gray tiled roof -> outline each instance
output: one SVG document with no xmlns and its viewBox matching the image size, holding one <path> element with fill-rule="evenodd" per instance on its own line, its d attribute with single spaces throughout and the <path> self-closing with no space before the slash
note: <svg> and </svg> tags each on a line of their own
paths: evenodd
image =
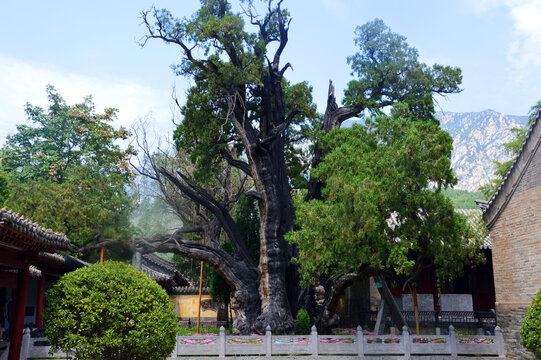
<svg viewBox="0 0 541 360">
<path fill-rule="evenodd" d="M 467 219 L 468 224 L 470 224 L 476 234 L 477 235 L 483 238 L 483 244 L 481 245 L 481 249 L 491 249 L 491 241 L 489 233 L 484 224 L 482 217 L 482 211 L 479 209 L 455 209 L 455 211 L 465 216 Z"/>
<path fill-rule="evenodd" d="M 489 233 L 484 224 L 482 216 L 482 211 L 479 209 L 455 209 L 455 213 L 456 212 L 461 214 L 467 218 L 467 223 L 472 226 L 472 228 L 476 236 L 483 238 L 483 244 L 481 245 L 481 249 L 491 249 L 491 242 Z M 387 221 L 390 226 L 397 225 L 399 221 L 396 213 L 393 213 Z"/>
<path fill-rule="evenodd" d="M 155 254 L 150 253 L 141 255 L 141 270 L 149 276 L 153 280 L 157 282 L 169 282 L 173 287 L 180 286 L 189 286 L 192 284 L 179 273 L 174 262 L 166 260 Z"/>
<path fill-rule="evenodd" d="M 186 287 L 176 287 L 172 289 L 172 294 L 179 295 L 195 295 L 199 293 L 199 287 L 195 286 L 188 286 Z M 209 291 L 208 287 L 203 287 L 202 290 L 202 294 L 207 294 L 210 292 Z"/>
<path fill-rule="evenodd" d="M 42 246 L 49 249 L 60 250 L 67 250 L 70 243 L 68 238 L 64 234 L 55 232 L 45 228 L 27 219 L 23 216 L 11 210 L 4 208 L 0 210 L 0 227 L 7 227 L 13 229 L 31 239 L 35 246 Z"/>
</svg>

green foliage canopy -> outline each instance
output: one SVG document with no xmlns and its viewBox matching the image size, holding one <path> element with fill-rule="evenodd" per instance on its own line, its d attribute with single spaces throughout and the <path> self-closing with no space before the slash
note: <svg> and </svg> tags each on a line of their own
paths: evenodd
<svg viewBox="0 0 541 360">
<path fill-rule="evenodd" d="M 541 358 L 541 289 L 533 299 L 532 303 L 526 313 L 524 319 L 521 324 L 521 332 L 522 344 L 538 358 Z"/>
<path fill-rule="evenodd" d="M 286 151 L 290 177 L 295 186 L 304 186 L 307 180 L 298 175 L 306 170 L 309 164 L 302 148 L 294 146 L 313 135 L 314 123 L 318 125 L 321 120 L 312 99 L 312 87 L 306 82 L 291 84 L 285 79 L 280 79 L 285 102 L 281 99 L 265 104 L 268 88 L 268 64 L 265 58 L 267 54 L 266 45 L 278 38 L 278 21 L 286 22 L 289 15 L 286 9 L 279 11 L 283 19 L 278 20 L 276 11 L 263 20 L 269 24 L 264 35 L 246 32 L 242 15 L 233 13 L 229 4 L 224 1 L 203 1 L 201 9 L 190 18 L 176 19 L 166 10 L 154 10 L 155 25 L 149 29 L 154 36 L 167 38 L 184 44 L 188 48 L 197 48 L 199 54 L 204 54 L 204 58 L 196 58 L 196 52 L 189 51 L 183 62 L 172 66 L 176 74 L 192 78 L 195 84 L 188 92 L 186 103 L 181 109 L 183 120 L 176 130 L 174 136 L 178 148 L 190 155 L 192 161 L 196 166 L 193 177 L 199 182 L 208 182 L 223 160 L 222 154 L 225 149 L 238 156 L 243 152 L 245 144 L 232 122 L 233 115 L 231 110 L 240 97 L 245 98 L 246 119 L 263 134 L 285 119 L 274 118 L 275 107 L 282 106 L 285 114 L 290 114 L 294 109 L 296 115 L 292 118 L 286 132 Z"/>
<path fill-rule="evenodd" d="M 420 118 L 425 118 L 434 114 L 433 93 L 444 95 L 461 91 L 459 87 L 462 80 L 461 69 L 436 64 L 431 67 L 418 61 L 418 53 L 416 49 L 408 45 L 404 36 L 392 32 L 381 19 L 376 19 L 356 28 L 355 43 L 361 51 L 348 58 L 348 62 L 357 78 L 349 82 L 348 87 L 345 92 L 344 102 L 346 106 L 368 109 L 377 113 L 383 108 L 398 102 L 402 102 L 408 105 L 410 111 Z"/>
<path fill-rule="evenodd" d="M 9 180 L 5 173 L 0 172 L 0 207 L 2 207 L 9 196 L 10 192 L 9 184 Z"/>
<path fill-rule="evenodd" d="M 129 132 L 122 128 L 116 130 L 108 123 L 116 117 L 116 109 L 109 108 L 102 114 L 97 113 L 90 97 L 86 97 L 82 103 L 69 106 L 51 85 L 46 88 L 50 104 L 47 110 L 27 104 L 26 113 L 35 126 L 17 125 L 17 133 L 9 138 L 0 151 L 0 168 L 9 180 L 9 194 L 4 205 L 52 230 L 65 233 L 76 247 L 82 247 L 105 239 L 114 240 L 129 238 L 129 227 L 128 214 L 133 202 L 126 190 L 126 186 L 131 183 L 133 175 L 129 167 L 128 158 L 132 151 L 130 147 L 123 150 L 117 142 L 128 138 Z"/>
<path fill-rule="evenodd" d="M 17 125 L 17 133 L 9 137 L 1 152 L 2 162 L 2 169 L 21 182 L 25 182 L 29 180 L 45 179 L 62 182 L 68 170 L 80 166 L 84 166 L 101 173 L 111 175 L 117 175 L 128 180 L 131 176 L 126 160 L 129 152 L 121 150 L 114 140 L 126 140 L 130 133 L 124 128 L 117 130 L 107 123 L 116 117 L 117 110 L 112 108 L 106 108 L 104 114 L 96 114 L 94 105 L 90 96 L 86 97 L 82 103 L 71 106 L 67 105 L 65 101 L 52 86 L 48 85 L 46 89 L 50 104 L 47 112 L 39 107 L 26 103 L 26 112 L 29 120 L 37 126 Z"/>
<path fill-rule="evenodd" d="M 457 182 L 450 166 L 452 139 L 448 133 L 440 129 L 437 122 L 419 119 L 399 106 L 392 116 L 381 116 L 367 120 L 364 126 L 333 130 L 323 139 L 328 153 L 314 173 L 325 185 L 323 192 L 324 201 L 314 200 L 304 203 L 297 198 L 297 229 L 287 234 L 287 239 L 299 247 L 299 256 L 294 260 L 300 265 L 302 277 L 305 283 L 314 282 L 314 273 L 333 275 L 355 269 L 362 264 L 375 269 L 387 269 L 407 276 L 419 271 L 428 260 L 436 264 L 439 275 L 448 276 L 460 272 L 464 260 L 477 256 L 479 247 L 478 240 L 465 240 L 472 238 L 464 219 L 455 212 L 450 201 L 441 191 Z"/>
<path fill-rule="evenodd" d="M 296 333 L 298 334 L 305 335 L 310 334 L 310 318 L 308 313 L 306 309 L 302 308 L 297 312 L 296 321 Z"/>
<path fill-rule="evenodd" d="M 154 360 L 163 359 L 170 355 L 175 345 L 177 321 L 175 312 L 166 293 L 160 286 L 134 267 L 118 262 L 106 262 L 72 272 L 63 276 L 47 293 L 47 306 L 44 313 L 45 333 L 51 344 L 54 351 L 59 349 L 81 360 L 119 360 Z"/>
</svg>

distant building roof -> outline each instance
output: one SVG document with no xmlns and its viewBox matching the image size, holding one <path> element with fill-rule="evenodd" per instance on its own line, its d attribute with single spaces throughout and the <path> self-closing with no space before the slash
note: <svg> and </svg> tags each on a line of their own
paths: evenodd
<svg viewBox="0 0 541 360">
<path fill-rule="evenodd" d="M 483 244 L 481 245 L 481 249 L 491 249 L 491 243 L 490 236 L 483 222 L 482 215 L 482 211 L 479 209 L 455 209 L 455 212 L 459 213 L 463 215 L 467 218 L 467 222 L 472 228 L 476 236 L 483 239 Z M 393 213 L 387 221 L 390 226 L 397 225 L 399 222 L 397 217 L 397 213 Z"/>
<path fill-rule="evenodd" d="M 483 244 L 481 245 L 481 249 L 491 249 L 491 242 L 490 235 L 487 230 L 484 224 L 482 217 L 482 211 L 479 209 L 455 209 L 455 211 L 463 215 L 467 218 L 467 222 L 472 228 L 476 235 L 483 238 Z"/>
<path fill-rule="evenodd" d="M 170 293 L 174 295 L 195 295 L 199 293 L 199 287 L 197 286 L 189 286 L 187 287 L 178 287 L 172 288 Z M 202 294 L 208 295 L 209 293 L 209 288 L 207 287 L 202 287 Z"/>
<path fill-rule="evenodd" d="M 541 114 L 541 110 L 539 110 L 531 126 L 526 135 L 525 140 L 510 168 L 499 187 L 488 202 L 483 206 L 483 217 L 488 229 L 491 229 L 512 197 L 530 162 L 535 154 L 537 149 L 541 143 L 541 127 L 540 122 Z"/>
<path fill-rule="evenodd" d="M 141 257 L 141 271 L 147 274 L 150 278 L 158 283 L 171 293 L 172 289 L 180 287 L 191 287 L 192 285 L 185 277 L 181 275 L 176 266 L 176 263 L 166 260 L 155 254 L 143 254 Z"/>
</svg>

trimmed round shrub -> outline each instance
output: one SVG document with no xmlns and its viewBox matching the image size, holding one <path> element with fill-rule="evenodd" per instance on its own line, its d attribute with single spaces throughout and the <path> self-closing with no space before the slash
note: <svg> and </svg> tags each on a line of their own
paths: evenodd
<svg viewBox="0 0 541 360">
<path fill-rule="evenodd" d="M 296 330 L 298 334 L 303 334 L 301 335 L 310 334 L 310 318 L 308 313 L 306 309 L 302 308 L 297 312 L 296 321 Z"/>
<path fill-rule="evenodd" d="M 541 289 L 534 298 L 531 305 L 527 311 L 521 325 L 521 332 L 522 344 L 539 359 L 541 359 Z"/>
<path fill-rule="evenodd" d="M 166 292 L 146 275 L 134 267 L 118 262 L 106 262 L 72 272 L 63 276 L 47 293 L 47 306 L 44 312 L 45 335 L 51 341 L 52 351 L 61 350 L 82 360 L 115 359 L 145 360 L 164 359 L 170 355 L 175 346 L 177 325 L 176 315 Z"/>
</svg>

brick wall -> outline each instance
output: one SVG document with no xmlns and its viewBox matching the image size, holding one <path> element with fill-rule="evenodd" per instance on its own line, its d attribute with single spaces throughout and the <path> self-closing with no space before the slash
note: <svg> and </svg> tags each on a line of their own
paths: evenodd
<svg viewBox="0 0 541 360">
<path fill-rule="evenodd" d="M 506 359 L 535 360 L 535 356 L 521 345 L 520 344 L 520 325 L 527 309 L 527 307 L 519 307 L 515 305 L 508 305 L 504 303 L 496 305 L 498 314 L 498 325 L 503 329 L 503 333 L 505 344 Z"/>
<path fill-rule="evenodd" d="M 506 341 L 506 353 L 508 359 L 536 359 L 533 355 L 525 350 L 520 344 L 520 324 L 526 310 L 531 303 L 532 298 L 541 289 L 541 151 L 537 149 L 532 161 L 528 166 L 514 193 L 509 202 L 494 224 L 490 232 L 491 236 L 496 296 L 496 307 L 499 324 L 504 331 L 504 337 Z"/>
</svg>

